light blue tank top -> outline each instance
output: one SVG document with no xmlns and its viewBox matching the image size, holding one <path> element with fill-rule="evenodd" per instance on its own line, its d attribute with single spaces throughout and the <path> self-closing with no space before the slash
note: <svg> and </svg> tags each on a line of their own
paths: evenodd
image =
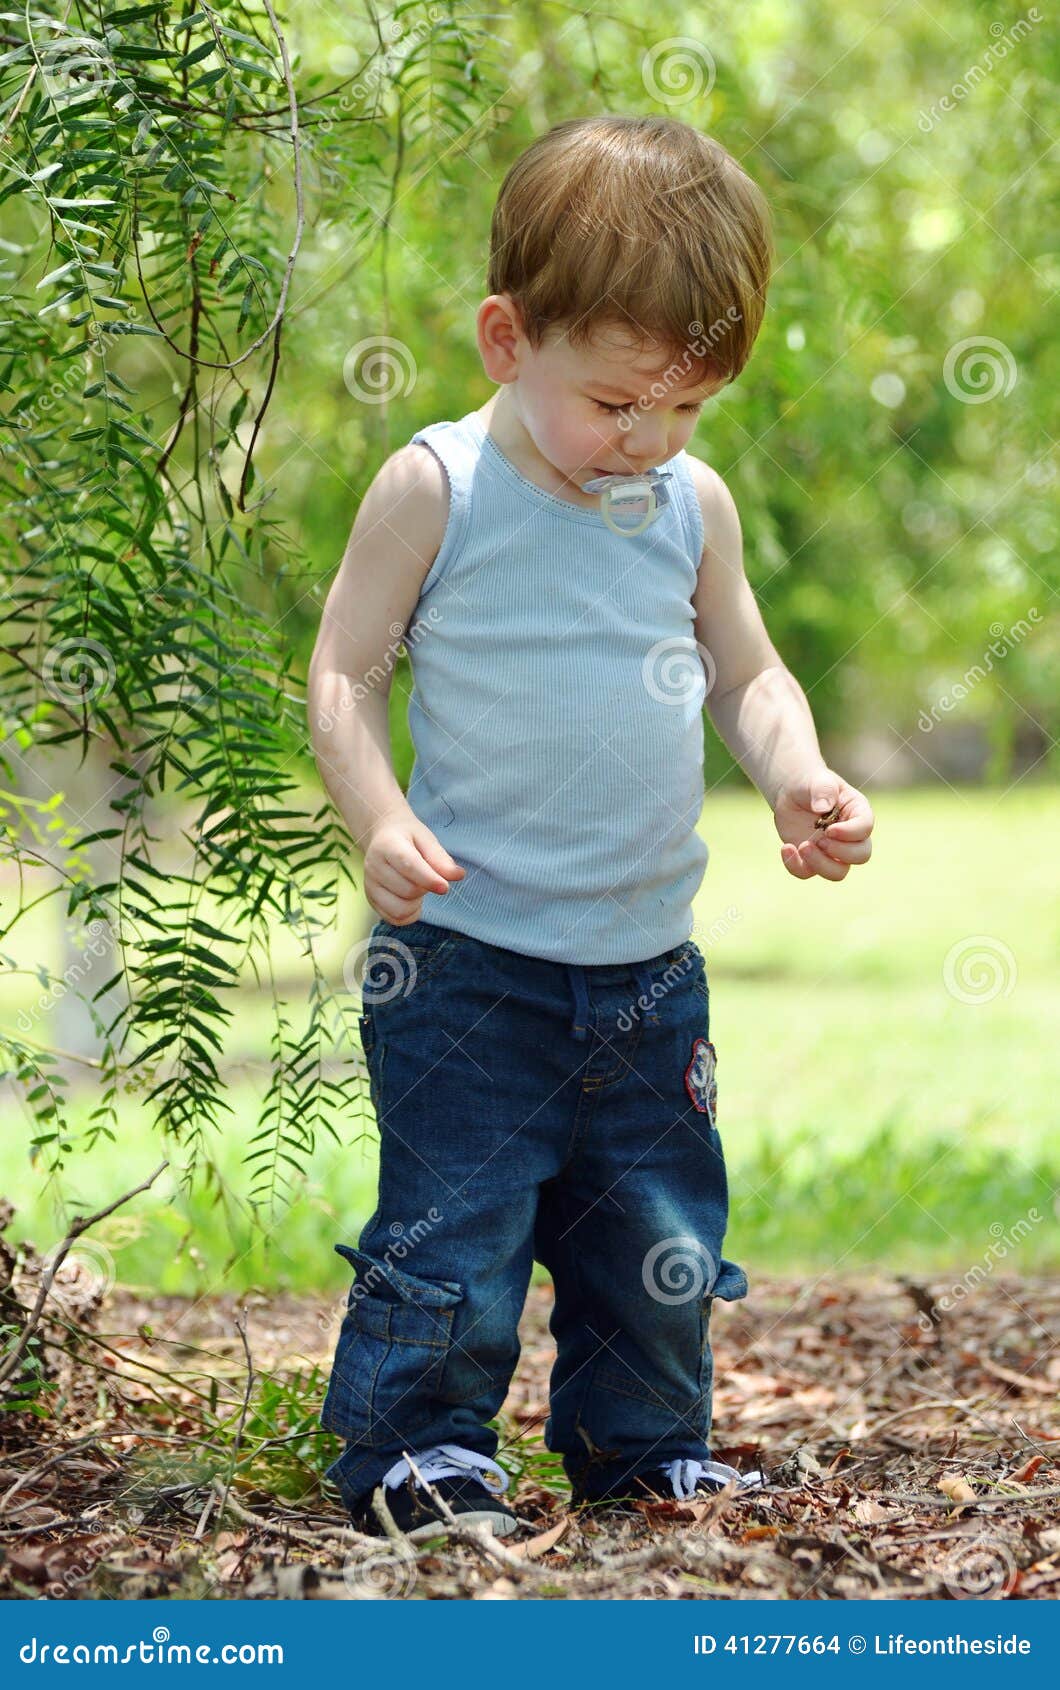
<svg viewBox="0 0 1060 1690">
<path fill-rule="evenodd" d="M 427 425 L 411 437 L 436 453 L 449 477 L 449 514 L 442 544 L 425 580 L 405 638 L 413 679 L 408 721 L 415 757 L 407 797 L 412 809 L 467 872 L 443 894 L 425 893 L 420 918 L 527 955 L 575 964 L 633 963 L 672 949 L 692 934 L 692 903 L 706 868 L 708 849 L 696 832 L 703 801 L 705 673 L 695 642 L 692 599 L 703 546 L 702 517 L 685 451 L 667 461 L 669 500 L 639 535 L 615 534 L 596 510 L 577 508 L 522 477 L 475 414 Z"/>
</svg>

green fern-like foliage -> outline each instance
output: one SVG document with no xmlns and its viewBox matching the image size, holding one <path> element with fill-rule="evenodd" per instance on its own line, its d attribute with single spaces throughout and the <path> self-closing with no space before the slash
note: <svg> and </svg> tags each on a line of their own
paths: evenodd
<svg viewBox="0 0 1060 1690">
<path fill-rule="evenodd" d="M 326 1063 L 337 1043 L 354 1049 L 349 997 L 325 977 L 316 955 L 350 870 L 351 842 L 328 802 L 308 813 L 293 796 L 307 743 L 304 703 L 270 590 L 299 552 L 254 464 L 264 418 L 282 390 L 284 324 L 310 217 L 330 200 L 353 203 L 352 229 L 362 253 L 381 237 L 402 161 L 426 156 L 452 133 L 454 77 L 466 102 L 475 96 L 474 43 L 441 6 L 404 6 L 391 38 L 381 39 L 371 7 L 352 20 L 365 51 L 359 74 L 329 86 L 300 70 L 272 1 L 107 8 L 74 2 L 7 12 L 0 27 L 0 317 L 0 544 L 4 629 L 0 650 L 0 848 L 26 892 L 0 923 L 0 967 L 25 969 L 17 940 L 44 842 L 63 830 L 63 875 L 55 890 L 67 921 L 106 924 L 120 969 L 88 998 L 98 1034 L 98 1095 L 89 1136 L 114 1132 L 122 1090 L 143 1089 L 159 1129 L 186 1149 L 185 1179 L 210 1160 L 210 1132 L 228 1116 L 222 1059 L 232 1000 L 249 968 L 268 987 L 273 1010 L 270 1083 L 248 1149 L 252 1205 L 271 1204 L 310 1157 L 316 1140 L 365 1107 L 361 1065 Z M 42 805 L 20 794 L 20 771 L 71 741 L 109 768 L 111 826 L 88 830 L 57 801 Z M 0 1035 L 0 1070 L 21 1086 L 37 1120 L 36 1153 L 59 1169 L 71 1143 L 56 1052 L 8 1030 Z M 271 944 L 277 931 L 296 934 L 309 969 L 307 1001 L 285 1002 L 273 974 Z M 164 793 L 191 809 L 178 870 L 152 822 Z M 106 839 L 121 869 L 110 883 L 93 879 L 82 848 Z"/>
</svg>

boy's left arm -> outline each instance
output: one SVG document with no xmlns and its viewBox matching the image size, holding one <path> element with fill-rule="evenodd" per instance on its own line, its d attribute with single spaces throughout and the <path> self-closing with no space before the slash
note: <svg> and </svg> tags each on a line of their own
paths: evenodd
<svg viewBox="0 0 1060 1690">
<path fill-rule="evenodd" d="M 824 763 L 807 697 L 772 645 L 744 570 L 741 529 L 735 504 L 722 478 L 711 467 L 688 454 L 702 512 L 705 541 L 693 602 L 696 641 L 707 673 L 707 709 L 721 738 L 769 803 L 779 835 L 783 865 L 797 878 L 844 879 L 851 865 L 869 860 L 874 816 L 867 797 Z M 838 818 L 825 828 L 816 827 L 817 818 L 838 806 Z"/>
</svg>

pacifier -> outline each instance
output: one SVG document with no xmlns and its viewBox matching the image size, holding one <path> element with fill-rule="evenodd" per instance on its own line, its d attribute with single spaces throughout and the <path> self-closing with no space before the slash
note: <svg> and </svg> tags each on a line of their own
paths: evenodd
<svg viewBox="0 0 1060 1690">
<path fill-rule="evenodd" d="M 595 477 L 580 485 L 583 492 L 601 494 L 601 514 L 605 523 L 614 533 L 628 537 L 639 535 L 650 525 L 658 511 L 670 501 L 666 484 L 672 477 L 673 472 L 654 469 L 642 474 L 619 472 Z"/>
</svg>

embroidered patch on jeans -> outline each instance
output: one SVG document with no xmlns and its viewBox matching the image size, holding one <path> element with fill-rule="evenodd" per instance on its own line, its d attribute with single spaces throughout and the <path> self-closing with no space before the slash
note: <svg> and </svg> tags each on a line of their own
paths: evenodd
<svg viewBox="0 0 1060 1690">
<path fill-rule="evenodd" d="M 712 1125 L 716 1120 L 716 1051 L 713 1043 L 702 1037 L 697 1037 L 693 1042 L 691 1059 L 685 1071 L 684 1077 L 686 1090 L 696 1110 L 709 1115 Z"/>
</svg>

